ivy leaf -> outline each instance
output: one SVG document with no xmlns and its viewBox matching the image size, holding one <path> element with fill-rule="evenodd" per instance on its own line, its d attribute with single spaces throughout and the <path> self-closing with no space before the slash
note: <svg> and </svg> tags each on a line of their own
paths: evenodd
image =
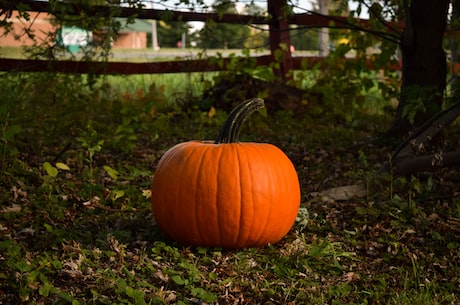
<svg viewBox="0 0 460 305">
<path fill-rule="evenodd" d="M 209 292 L 200 287 L 196 287 L 191 290 L 191 294 L 196 297 L 197 297 L 205 302 L 210 303 L 217 301 L 217 296 L 211 292 Z"/>
<path fill-rule="evenodd" d="M 122 190 L 116 190 L 111 193 L 111 200 L 114 201 L 115 201 L 120 198 L 124 196 L 125 194 L 126 193 Z"/>
<path fill-rule="evenodd" d="M 184 285 L 188 282 L 184 279 L 179 275 L 174 275 L 170 278 L 178 285 Z"/>
<path fill-rule="evenodd" d="M 47 175 L 51 176 L 52 177 L 57 177 L 58 173 L 58 169 L 52 165 L 48 162 L 45 162 L 43 165 L 43 169 L 46 171 Z"/>
<path fill-rule="evenodd" d="M 104 168 L 104 169 L 107 173 L 113 180 L 117 180 L 118 178 L 118 173 L 119 175 L 118 171 L 107 165 L 106 165 L 102 167 Z"/>
<path fill-rule="evenodd" d="M 57 169 L 68 171 L 71 169 L 65 164 L 61 162 L 58 162 L 55 164 Z"/>
</svg>

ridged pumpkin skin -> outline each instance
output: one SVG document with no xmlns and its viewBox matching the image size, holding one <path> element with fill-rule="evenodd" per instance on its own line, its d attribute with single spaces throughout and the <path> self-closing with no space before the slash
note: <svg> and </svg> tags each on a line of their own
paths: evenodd
<svg viewBox="0 0 460 305">
<path fill-rule="evenodd" d="M 280 149 L 270 144 L 258 143 L 225 143 L 217 144 L 201 141 L 191 141 L 176 145 L 166 152 L 159 162 L 153 178 L 152 193 L 152 204 L 154 216 L 159 227 L 171 238 L 185 245 L 231 248 L 256 247 L 276 243 L 288 233 L 295 220 L 300 203 L 300 188 L 297 173 L 292 163 Z"/>
</svg>

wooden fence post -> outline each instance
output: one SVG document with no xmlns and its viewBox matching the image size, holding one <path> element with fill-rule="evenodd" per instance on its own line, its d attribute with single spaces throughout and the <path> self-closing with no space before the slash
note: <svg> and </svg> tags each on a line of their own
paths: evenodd
<svg viewBox="0 0 460 305">
<path fill-rule="evenodd" d="M 290 37 L 288 17 L 288 7 L 287 0 L 268 0 L 268 11 L 270 16 L 269 27 L 269 34 L 271 55 L 275 60 L 275 52 L 282 52 L 282 56 L 279 68 L 274 69 L 275 74 L 280 77 L 282 82 L 285 82 L 291 78 L 290 73 L 289 73 L 292 69 L 291 41 Z"/>
</svg>

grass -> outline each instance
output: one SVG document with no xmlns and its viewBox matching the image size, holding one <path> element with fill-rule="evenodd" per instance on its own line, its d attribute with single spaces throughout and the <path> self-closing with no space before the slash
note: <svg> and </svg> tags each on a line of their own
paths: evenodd
<svg viewBox="0 0 460 305">
<path fill-rule="evenodd" d="M 11 47 L 3 46 L 1 47 L 0 48 L 0 58 L 16 58 L 21 59 L 25 58 L 21 48 L 17 47 Z"/>
<path fill-rule="evenodd" d="M 193 58 L 197 59 L 205 55 L 208 56 L 215 56 L 218 54 L 227 58 L 230 54 L 234 54 L 238 56 L 242 56 L 242 51 L 239 49 L 215 49 L 205 50 L 194 48 L 164 48 L 154 51 L 150 48 L 134 49 L 116 48 L 111 51 L 112 55 L 109 60 L 117 61 L 140 62 L 144 62 L 152 60 L 159 61 L 167 61 L 179 59 L 188 59 Z M 0 57 L 9 58 L 26 58 L 22 47 L 16 47 L 0 46 Z M 313 51 L 296 51 L 293 56 L 317 56 L 317 52 Z M 250 53 L 258 56 L 265 55 L 269 52 L 266 50 L 255 50 Z"/>
<path fill-rule="evenodd" d="M 120 62 L 142 62 L 140 63 L 150 62 L 182 60 L 198 59 L 217 55 L 225 57 L 229 57 L 231 54 L 239 56 L 243 56 L 242 50 L 238 49 L 214 49 L 206 50 L 195 48 L 162 48 L 155 51 L 150 48 L 144 48 L 136 49 L 116 48 L 111 50 L 108 59 L 109 61 Z M 0 46 L 0 58 L 8 58 L 27 59 L 27 47 L 20 47 Z M 68 59 L 73 56 L 78 59 L 82 57 L 82 53 L 71 53 L 67 52 L 64 54 L 60 54 L 62 59 Z M 251 52 L 252 55 L 257 56 L 266 55 L 270 51 L 264 50 L 256 50 Z M 298 51 L 296 55 L 301 56 L 305 56 L 312 53 L 307 51 Z"/>
<path fill-rule="evenodd" d="M 0 195 L 0 303 L 9 304 L 359 304 L 459 304 L 460 286 L 459 228 L 456 224 L 460 216 L 460 200 L 458 196 L 458 173 L 449 170 L 403 178 L 386 177 L 381 188 L 364 197 L 343 201 L 327 200 L 316 195 L 327 188 L 355 183 L 364 176 L 373 176 L 392 151 L 381 136 L 392 118 L 383 112 L 370 113 L 354 111 L 353 120 L 311 111 L 299 116 L 285 111 L 252 117 L 246 124 L 242 138 L 247 141 L 270 142 L 283 149 L 296 166 L 302 189 L 302 201 L 296 224 L 280 243 L 260 248 L 229 250 L 217 248 L 187 247 L 170 240 L 156 226 L 150 207 L 149 191 L 155 165 L 166 149 L 182 141 L 193 139 L 213 139 L 226 114 L 218 108 L 216 113 L 199 109 L 196 94 L 202 85 L 173 75 L 98 79 L 89 84 L 88 79 L 62 75 L 4 75 L 0 80 L 4 89 L 1 93 L 0 120 L 0 137 L 2 181 Z M 188 102 L 175 104 L 175 99 Z M 185 83 L 193 88 L 180 87 Z"/>
<path fill-rule="evenodd" d="M 108 76 L 104 77 L 108 83 L 112 84 L 121 93 L 142 94 L 142 92 L 148 92 L 149 89 L 153 83 L 157 88 L 161 88 L 170 105 L 177 103 L 188 103 L 188 100 L 196 99 L 195 92 L 202 92 L 204 88 L 204 81 L 210 81 L 215 73 L 196 73 L 153 74 L 151 75 L 130 75 L 121 77 L 119 76 Z"/>
</svg>

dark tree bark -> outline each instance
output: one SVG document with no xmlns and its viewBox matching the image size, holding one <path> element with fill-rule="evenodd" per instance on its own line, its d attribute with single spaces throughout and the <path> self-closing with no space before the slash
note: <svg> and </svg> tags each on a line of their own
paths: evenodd
<svg viewBox="0 0 460 305">
<path fill-rule="evenodd" d="M 268 12 L 271 18 L 269 25 L 270 44 L 271 54 L 275 57 L 276 52 L 281 52 L 282 54 L 281 60 L 279 68 L 273 70 L 274 72 L 281 80 L 284 84 L 289 79 L 288 72 L 292 70 L 292 58 L 290 48 L 291 42 L 289 29 L 288 12 L 288 7 L 287 0 L 268 0 Z M 284 51 L 280 44 L 285 44 L 286 48 Z"/>
<path fill-rule="evenodd" d="M 446 57 L 442 44 L 444 33 L 446 29 L 449 0 L 415 0 L 409 1 L 405 0 L 406 16 L 406 26 L 403 34 L 401 46 L 403 67 L 402 72 L 402 81 L 400 101 L 391 131 L 393 134 L 400 135 L 406 134 L 414 128 L 420 127 L 432 117 L 441 111 L 443 94 L 446 87 L 446 78 L 447 74 Z M 423 101 L 423 107 L 418 107 L 412 123 L 408 116 L 404 115 L 405 107 L 414 107 L 412 103 L 417 104 L 417 101 Z"/>
<path fill-rule="evenodd" d="M 460 60 L 460 38 L 456 35 L 452 35 L 449 39 L 450 57 L 451 55 L 452 72 L 454 71 L 453 69 L 454 65 L 458 64 Z M 452 0 L 452 15 L 450 25 L 450 29 L 448 30 L 455 31 L 460 31 L 460 0 Z M 455 100 L 460 100 L 460 79 L 457 73 L 452 73 L 452 77 L 451 82 L 453 86 L 454 92 L 454 96 Z"/>
</svg>

